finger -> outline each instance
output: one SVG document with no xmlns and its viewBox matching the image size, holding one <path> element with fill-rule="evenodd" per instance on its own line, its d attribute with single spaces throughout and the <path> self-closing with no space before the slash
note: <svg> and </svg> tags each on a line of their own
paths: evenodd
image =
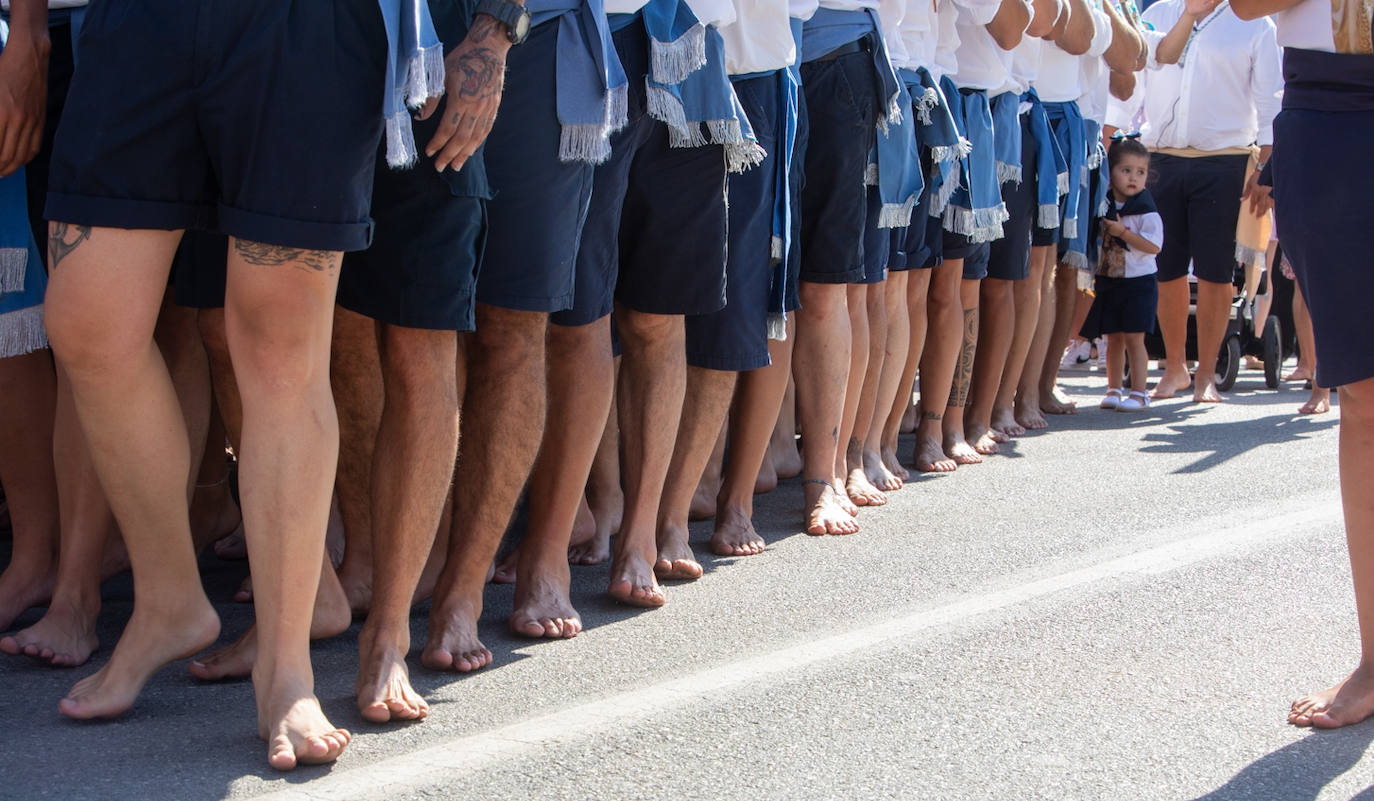
<svg viewBox="0 0 1374 801">
<path fill-rule="evenodd" d="M 0 137 L 0 175 L 10 175 L 19 165 L 19 153 L 21 137 L 21 127 L 12 116 L 8 116 L 0 125 L 3 129 L 3 137 Z"/>
<path fill-rule="evenodd" d="M 463 114 L 454 135 L 439 154 L 435 158 L 435 168 L 440 171 L 451 166 L 455 170 L 459 169 L 466 160 L 475 150 L 481 140 L 477 138 L 477 134 L 479 122 L 477 117 L 467 114 Z"/>
<path fill-rule="evenodd" d="M 462 116 L 462 109 L 451 107 L 455 104 L 446 103 L 440 122 L 434 135 L 426 146 L 426 154 L 432 156 L 444 149 L 456 133 L 459 121 Z"/>
<path fill-rule="evenodd" d="M 416 119 L 423 121 L 429 119 L 438 107 L 440 99 L 438 96 L 428 99 L 422 107 L 416 114 Z"/>
</svg>

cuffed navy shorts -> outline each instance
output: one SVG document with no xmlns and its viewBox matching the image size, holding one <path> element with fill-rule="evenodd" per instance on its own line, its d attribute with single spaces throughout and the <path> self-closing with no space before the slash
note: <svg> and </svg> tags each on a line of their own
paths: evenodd
<svg viewBox="0 0 1374 801">
<path fill-rule="evenodd" d="M 377 146 L 382 134 L 381 102 L 388 49 L 379 7 L 373 0 L 240 0 L 230 3 L 205 0 L 125 0 L 91 5 L 78 40 L 80 55 L 52 160 L 46 215 L 50 220 L 127 229 L 214 229 L 254 242 L 304 249 L 350 251 L 365 248 L 372 237 L 369 207 Z"/>
<path fill-rule="evenodd" d="M 1164 243 L 1157 259 L 1159 281 L 1175 280 L 1187 276 L 1190 260 L 1198 280 L 1229 284 L 1234 281 L 1237 264 L 1235 252 L 1235 232 L 1241 206 L 1248 156 L 1232 155 L 1186 158 L 1157 153 L 1152 155 L 1148 185 L 1164 225 Z"/>
<path fill-rule="evenodd" d="M 981 280 L 989 276 L 989 263 L 992 243 L 984 242 L 973 244 L 963 259 L 963 267 L 962 276 L 963 280 Z"/>
<path fill-rule="evenodd" d="M 862 51 L 801 64 L 802 89 L 807 99 L 809 135 L 805 166 L 806 182 L 802 193 L 803 253 L 800 280 L 812 283 L 861 283 L 865 277 L 864 244 L 869 223 L 867 189 L 863 180 L 877 133 L 873 109 L 885 106 L 875 80 L 872 54 Z"/>
<path fill-rule="evenodd" d="M 495 195 L 488 204 L 489 228 L 483 265 L 477 284 L 477 300 L 484 304 L 518 311 L 553 312 L 570 308 L 574 302 L 576 257 L 591 198 L 594 167 L 586 162 L 563 162 L 559 157 L 561 130 L 556 104 L 556 65 L 559 23 L 556 18 L 537 27 L 523 44 L 510 49 L 507 59 L 507 79 L 498 117 L 485 146 L 486 171 Z"/>
<path fill-rule="evenodd" d="M 1158 289 L 1156 275 L 1151 275 L 1126 278 L 1116 278 L 1100 275 L 1095 280 L 1096 303 L 1099 323 L 1098 328 L 1101 334 L 1130 333 L 1153 333 L 1155 329 Z"/>
<path fill-rule="evenodd" d="M 615 301 L 642 313 L 682 315 L 711 313 L 724 307 L 727 222 L 724 148 L 712 145 L 695 148 L 670 148 L 666 126 L 648 116 L 645 80 L 649 70 L 649 42 L 642 21 L 638 20 L 613 34 L 616 49 L 629 80 L 627 127 L 612 136 L 611 159 L 595 168 L 591 201 L 577 255 L 573 307 L 553 314 L 552 323 L 567 326 L 587 325 L 611 313 Z"/>
<path fill-rule="evenodd" d="M 1004 224 L 1002 238 L 991 243 L 987 277 L 992 279 L 1012 281 L 1027 279 L 1029 272 L 1029 256 L 1032 243 L 1032 233 L 1038 210 L 1037 198 L 1036 145 L 1030 129 L 1029 116 L 1024 114 L 1019 117 L 1022 130 L 1021 147 L 1022 180 L 1018 182 L 1006 182 L 1001 185 L 1001 195 L 1010 217 Z"/>
<path fill-rule="evenodd" d="M 728 176 L 728 250 L 726 266 L 726 302 L 723 309 L 707 315 L 690 315 L 685 319 L 686 359 L 690 366 L 715 370 L 746 371 L 770 365 L 767 334 L 772 266 L 772 228 L 776 191 L 776 146 L 779 134 L 780 74 L 776 74 L 733 81 L 734 89 L 760 144 L 768 154 L 763 162 L 743 173 Z"/>
</svg>

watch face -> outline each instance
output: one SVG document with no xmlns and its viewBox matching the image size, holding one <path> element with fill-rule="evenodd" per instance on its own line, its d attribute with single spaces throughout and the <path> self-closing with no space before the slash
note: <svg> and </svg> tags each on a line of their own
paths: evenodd
<svg viewBox="0 0 1374 801">
<path fill-rule="evenodd" d="M 531 25 L 531 17 L 527 10 L 520 14 L 515 23 L 513 33 L 517 42 L 523 42 L 526 38 L 529 32 Z"/>
</svg>

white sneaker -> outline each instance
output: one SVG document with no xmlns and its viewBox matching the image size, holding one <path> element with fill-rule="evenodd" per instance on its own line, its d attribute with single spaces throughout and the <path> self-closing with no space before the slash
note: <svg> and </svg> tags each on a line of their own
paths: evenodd
<svg viewBox="0 0 1374 801">
<path fill-rule="evenodd" d="M 1100 404 L 1100 408 L 1106 410 L 1118 410 L 1123 400 L 1122 390 L 1118 389 L 1109 389 Z"/>
<path fill-rule="evenodd" d="M 1091 344 L 1085 340 L 1074 340 L 1066 349 L 1061 362 L 1061 368 L 1072 368 L 1088 362 L 1090 359 L 1090 352 Z"/>
<path fill-rule="evenodd" d="M 1143 411 L 1150 407 L 1150 403 L 1147 393 L 1140 391 L 1131 391 L 1127 397 L 1121 399 L 1116 409 L 1123 412 Z"/>
</svg>

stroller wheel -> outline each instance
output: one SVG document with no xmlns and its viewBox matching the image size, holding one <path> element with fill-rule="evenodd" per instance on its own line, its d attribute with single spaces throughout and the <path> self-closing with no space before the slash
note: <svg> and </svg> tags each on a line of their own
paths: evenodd
<svg viewBox="0 0 1374 801">
<path fill-rule="evenodd" d="M 1217 389 L 1222 392 L 1230 391 L 1235 383 L 1239 372 L 1242 355 L 1239 337 L 1233 335 L 1226 338 L 1219 353 L 1216 367 L 1215 380 Z"/>
<path fill-rule="evenodd" d="M 1266 386 L 1271 389 L 1277 388 L 1280 383 L 1280 375 L 1282 360 L 1282 331 L 1281 324 L 1277 317 L 1271 315 L 1267 320 L 1261 337 L 1262 353 Z"/>
</svg>

